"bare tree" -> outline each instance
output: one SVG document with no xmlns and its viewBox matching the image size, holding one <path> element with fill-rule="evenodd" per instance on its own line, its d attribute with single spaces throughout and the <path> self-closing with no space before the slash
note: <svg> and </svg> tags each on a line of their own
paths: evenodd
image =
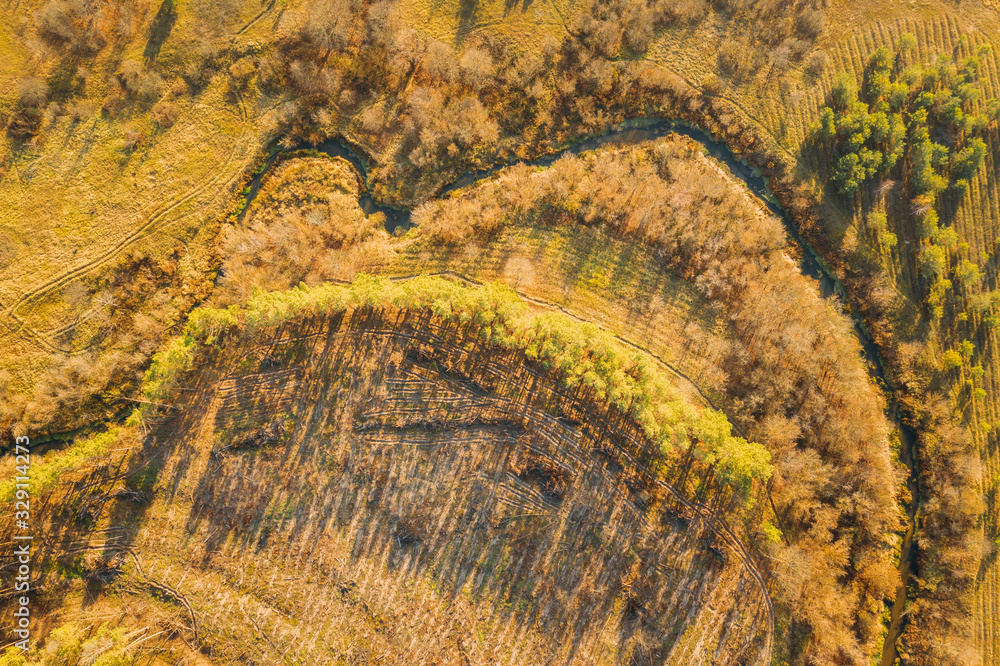
<svg viewBox="0 0 1000 666">
<path fill-rule="evenodd" d="M 322 52 L 319 61 L 320 68 L 324 67 L 333 52 L 345 49 L 349 44 L 357 22 L 350 0 L 321 0 L 312 5 L 303 28 L 303 32 L 307 40 Z"/>
</svg>

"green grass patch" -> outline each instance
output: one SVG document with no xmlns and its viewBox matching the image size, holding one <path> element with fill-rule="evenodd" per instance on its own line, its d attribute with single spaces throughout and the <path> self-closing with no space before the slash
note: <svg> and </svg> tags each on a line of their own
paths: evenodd
<svg viewBox="0 0 1000 666">
<path fill-rule="evenodd" d="M 105 432 L 94 434 L 75 443 L 65 450 L 48 454 L 39 462 L 33 462 L 30 466 L 30 493 L 36 497 L 43 491 L 53 489 L 65 473 L 79 467 L 92 458 L 105 454 L 118 439 L 120 428 L 113 428 Z M 16 487 L 14 477 L 0 483 L 0 502 L 11 503 L 15 497 Z"/>
</svg>

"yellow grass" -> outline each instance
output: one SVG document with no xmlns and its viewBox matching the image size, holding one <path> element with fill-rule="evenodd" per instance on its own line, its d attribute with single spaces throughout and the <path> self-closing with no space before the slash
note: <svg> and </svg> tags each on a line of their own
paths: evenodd
<svg viewBox="0 0 1000 666">
<path fill-rule="evenodd" d="M 579 9 L 577 4 L 568 0 L 485 0 L 479 3 L 473 11 L 465 10 L 460 0 L 401 0 L 401 15 L 404 21 L 429 36 L 461 50 L 463 42 L 478 34 L 497 36 L 511 40 L 528 50 L 540 50 L 546 38 L 550 35 L 560 42 L 567 34 L 566 23 Z"/>
<path fill-rule="evenodd" d="M 96 306 L 87 293 L 121 259 L 134 251 L 159 261 L 181 246 L 191 258 L 204 257 L 214 237 L 210 230 L 233 207 L 232 196 L 244 173 L 256 166 L 275 101 L 256 97 L 235 105 L 225 98 L 224 79 L 219 78 L 196 96 L 167 94 L 181 110 L 177 122 L 167 130 L 154 125 L 146 104 L 129 105 L 114 119 L 100 113 L 109 78 L 124 59 L 142 61 L 150 22 L 160 3 L 139 3 L 140 20 L 134 40 L 121 49 L 106 48 L 87 67 L 90 71 L 85 95 L 95 102 L 95 114 L 76 122 L 66 115 L 46 127 L 43 142 L 19 147 L 0 180 L 0 369 L 11 374 L 10 390 L 27 394 L 53 358 L 86 352 L 74 339 L 72 325 L 79 326 L 75 338 L 87 340 L 86 323 Z M 24 36 L 18 33 L 19 15 L 40 9 L 42 2 L 0 9 L 0 94 L 14 98 L 18 82 L 28 75 L 46 77 L 53 62 L 26 53 Z M 165 65 L 167 90 L 177 81 L 186 55 L 202 34 L 189 5 L 180 1 L 177 20 L 157 59 Z M 260 10 L 247 3 L 214 40 L 220 44 L 229 42 L 229 32 L 250 25 L 236 40 L 237 46 L 263 37 L 274 39 L 273 20 L 248 24 Z M 125 128 L 141 131 L 143 138 L 133 151 L 125 148 Z"/>
</svg>

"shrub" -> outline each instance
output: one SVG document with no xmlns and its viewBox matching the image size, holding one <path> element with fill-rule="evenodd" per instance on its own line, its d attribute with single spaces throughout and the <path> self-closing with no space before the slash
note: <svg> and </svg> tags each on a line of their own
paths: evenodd
<svg viewBox="0 0 1000 666">
<path fill-rule="evenodd" d="M 90 55 L 102 48 L 106 41 L 102 28 L 103 22 L 93 20 L 92 15 L 96 9 L 90 3 L 83 0 L 50 0 L 41 11 L 39 31 L 42 38 L 48 43 L 65 49 L 74 55 Z"/>
<path fill-rule="evenodd" d="M 76 122 L 92 117 L 95 111 L 95 104 L 90 100 L 78 100 L 69 105 L 68 112 L 71 118 Z"/>
<path fill-rule="evenodd" d="M 843 109 L 851 106 L 857 99 L 857 86 L 853 76 L 846 72 L 840 72 L 835 77 L 831 94 L 833 102 L 837 107 Z"/>
<path fill-rule="evenodd" d="M 175 123 L 180 113 L 179 108 L 173 103 L 165 100 L 157 103 L 152 110 L 152 116 L 157 124 L 164 128 L 172 127 Z"/>
<path fill-rule="evenodd" d="M 124 139 L 123 144 L 123 149 L 127 152 L 133 151 L 142 141 L 144 137 L 142 131 L 130 124 L 123 129 L 123 135 Z"/>
<path fill-rule="evenodd" d="M 106 97 L 102 106 L 102 110 L 109 116 L 113 118 L 118 116 L 124 106 L 124 100 L 121 95 L 116 92 L 110 92 Z"/>
<path fill-rule="evenodd" d="M 800 34 L 810 39 L 815 39 L 820 36 L 825 28 L 825 19 L 824 12 L 820 9 L 809 9 L 799 14 L 796 20 L 796 27 Z"/>
<path fill-rule="evenodd" d="M 149 71 L 145 71 L 140 76 L 135 91 L 139 97 L 147 101 L 151 101 L 159 98 L 162 94 L 164 86 L 164 82 L 161 76 L 155 72 Z"/>
<path fill-rule="evenodd" d="M 21 81 L 18 85 L 18 98 L 21 105 L 25 107 L 38 108 L 44 106 L 48 99 L 49 89 L 45 82 L 38 78 L 34 77 L 30 77 Z"/>
<path fill-rule="evenodd" d="M 828 65 L 829 57 L 826 51 L 818 50 L 810 55 L 806 62 L 804 70 L 807 76 L 816 79 L 822 75 Z"/>
</svg>

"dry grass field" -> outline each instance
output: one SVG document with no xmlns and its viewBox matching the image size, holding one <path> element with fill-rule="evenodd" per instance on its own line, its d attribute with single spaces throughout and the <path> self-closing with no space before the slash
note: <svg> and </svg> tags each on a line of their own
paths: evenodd
<svg viewBox="0 0 1000 666">
<path fill-rule="evenodd" d="M 496 35 L 514 41 L 526 49 L 541 51 L 546 38 L 560 40 L 567 34 L 566 20 L 580 10 L 575 3 L 564 0 L 550 0 L 526 2 L 516 2 L 492 0 L 478 3 L 437 2 L 425 0 L 407 0 L 401 4 L 403 20 L 410 25 L 419 26 L 419 30 L 436 39 L 460 49 L 463 43 L 478 34 Z"/>
<path fill-rule="evenodd" d="M 73 59 L 30 37 L 29 18 L 47 5 L 20 1 L 0 8 L 0 43 L 4 44 L 0 91 L 9 117 L 25 75 L 45 81 L 56 97 L 66 76 L 71 76 L 75 99 L 62 104 L 62 114 L 43 118 L 43 137 L 23 142 L 3 135 L 5 157 L 0 164 L 0 327 L 4 350 L 0 363 L 4 390 L 38 404 L 51 374 L 69 375 L 74 363 L 91 368 L 107 355 L 145 353 L 136 339 L 158 340 L 151 328 L 169 329 L 204 291 L 212 273 L 212 248 L 219 222 L 233 209 L 235 193 L 245 174 L 257 167 L 275 102 L 258 95 L 233 102 L 224 77 L 216 76 L 196 91 L 185 83 L 186 56 L 195 47 L 211 52 L 225 45 L 237 51 L 270 34 L 269 26 L 249 22 L 256 13 L 246 7 L 208 28 L 183 8 L 164 36 L 151 29 L 159 6 L 142 2 L 132 4 L 125 37 L 93 58 Z M 119 107 L 108 107 L 119 70 L 140 62 L 150 71 L 159 71 L 154 82 L 174 115 L 168 125 L 155 120 L 150 100 L 125 98 Z M 144 305 L 130 305 L 114 286 L 143 263 L 158 270 L 169 263 L 173 276 L 144 292 Z M 122 307 L 130 309 L 123 321 L 116 317 Z M 185 291 L 178 299 L 168 286 Z M 80 424 L 64 417 L 61 426 Z M 154 55 L 148 50 L 154 42 L 160 46 Z"/>
</svg>

